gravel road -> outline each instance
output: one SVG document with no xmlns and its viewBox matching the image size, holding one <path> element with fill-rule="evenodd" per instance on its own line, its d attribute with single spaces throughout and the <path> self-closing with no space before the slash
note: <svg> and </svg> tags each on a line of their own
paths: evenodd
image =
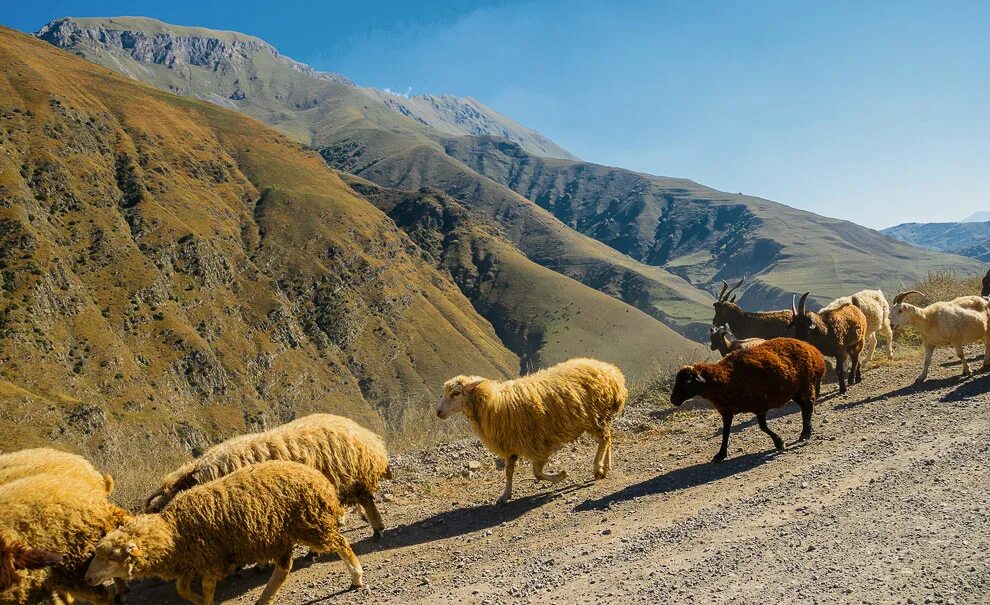
<svg viewBox="0 0 990 605">
<path fill-rule="evenodd" d="M 518 470 L 514 500 L 502 508 L 491 506 L 503 483 L 493 457 L 470 440 L 395 459 L 396 477 L 383 494 L 383 512 L 390 529 L 383 542 L 370 541 L 370 530 L 355 516 L 346 531 L 365 567 L 367 589 L 348 592 L 344 566 L 332 556 L 311 565 L 299 559 L 278 600 L 287 605 L 327 603 L 947 603 L 989 603 L 990 488 L 990 373 L 963 380 L 958 365 L 943 351 L 938 354 L 927 384 L 911 385 L 921 365 L 917 355 L 872 367 L 844 398 L 829 384 L 815 412 L 813 440 L 805 446 L 792 444 L 800 431 L 800 413 L 793 403 L 769 420 L 789 445 L 779 454 L 750 417 L 738 418 L 728 458 L 722 465 L 707 462 L 718 448 L 720 419 L 707 409 L 677 415 L 676 419 L 635 425 L 617 436 L 613 473 L 605 481 L 591 482 L 592 443 L 567 448 L 552 460 L 550 469 L 567 468 L 571 478 L 555 487 L 527 480 L 528 464 Z M 226 580 L 217 595 L 229 603 L 254 603 L 268 574 L 247 570 L 241 578 Z M 148 582 L 131 593 L 129 603 L 180 603 L 171 587 Z"/>
</svg>

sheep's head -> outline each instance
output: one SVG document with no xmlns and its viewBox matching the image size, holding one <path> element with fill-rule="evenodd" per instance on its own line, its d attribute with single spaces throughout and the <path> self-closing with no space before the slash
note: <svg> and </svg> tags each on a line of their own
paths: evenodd
<svg viewBox="0 0 990 605">
<path fill-rule="evenodd" d="M 675 406 L 679 406 L 688 400 L 700 394 L 706 381 L 702 373 L 694 365 L 689 365 L 681 368 L 676 375 L 675 382 L 671 395 L 671 403 Z"/>
<path fill-rule="evenodd" d="M 486 380 L 476 376 L 467 376 L 461 375 L 446 381 L 443 386 L 443 393 L 437 411 L 437 416 L 442 419 L 445 419 L 455 412 L 462 411 L 468 398 L 477 386 Z"/>
<path fill-rule="evenodd" d="M 13 539 L 9 540 L 0 535 L 0 591 L 5 590 L 19 581 L 19 576 L 17 572 L 23 570 L 40 569 L 61 563 L 62 557 L 57 553 L 44 550 L 30 549 Z"/>
<path fill-rule="evenodd" d="M 744 276 L 736 285 L 730 288 L 727 282 L 723 279 L 723 287 L 719 294 L 717 299 L 713 304 L 715 312 L 712 322 L 713 326 L 720 326 L 728 323 L 730 319 L 738 315 L 741 311 L 740 307 L 735 304 L 736 296 L 732 293 L 744 283 Z"/>
<path fill-rule="evenodd" d="M 792 297 L 792 318 L 787 327 L 788 331 L 793 328 L 798 339 L 806 340 L 810 334 L 818 329 L 817 323 L 814 320 L 812 314 L 807 311 L 806 306 L 806 301 L 810 293 L 806 292 L 802 296 L 799 303 L 795 303 L 795 297 Z"/>
<path fill-rule="evenodd" d="M 911 291 L 900 292 L 893 298 L 890 311 L 890 325 L 894 331 L 899 331 L 910 323 L 910 319 L 917 307 L 905 302 L 907 297 L 913 294 L 925 296 L 925 294 L 916 290 L 909 290 Z"/>
<path fill-rule="evenodd" d="M 93 586 L 111 583 L 114 578 L 131 578 L 134 570 L 144 553 L 138 543 L 138 539 L 129 532 L 122 529 L 116 529 L 105 536 L 97 545 L 95 554 L 86 572 L 86 582 Z"/>
</svg>

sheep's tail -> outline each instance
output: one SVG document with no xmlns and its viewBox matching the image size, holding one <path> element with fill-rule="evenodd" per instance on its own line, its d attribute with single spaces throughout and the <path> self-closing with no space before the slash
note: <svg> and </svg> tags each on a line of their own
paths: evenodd
<svg viewBox="0 0 990 605">
<path fill-rule="evenodd" d="M 107 495 L 112 494 L 115 485 L 113 477 L 108 473 L 104 473 L 103 475 L 105 490 Z"/>
</svg>

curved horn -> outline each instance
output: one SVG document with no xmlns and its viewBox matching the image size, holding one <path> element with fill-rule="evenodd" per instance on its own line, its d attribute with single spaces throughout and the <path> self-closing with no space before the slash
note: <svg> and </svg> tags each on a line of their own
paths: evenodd
<svg viewBox="0 0 990 605">
<path fill-rule="evenodd" d="M 797 313 L 796 299 L 796 295 L 792 295 L 792 312 L 795 317 L 797 316 L 798 312 Z"/>
<path fill-rule="evenodd" d="M 722 282 L 723 286 L 717 298 L 718 302 L 723 302 L 725 299 L 725 294 L 729 287 L 727 282 L 724 279 Z"/>
<path fill-rule="evenodd" d="M 798 310 L 799 314 L 804 315 L 806 312 L 806 302 L 808 295 L 809 297 L 810 292 L 804 293 L 799 301 Z"/>
<path fill-rule="evenodd" d="M 742 285 L 745 279 L 745 275 L 738 283 L 726 292 L 725 297 L 728 298 L 728 296 Z"/>
<path fill-rule="evenodd" d="M 908 290 L 910 291 L 901 292 L 896 295 L 893 300 L 892 304 L 896 305 L 902 303 L 906 297 L 912 294 L 917 294 L 921 296 L 928 296 L 922 292 L 915 290 Z"/>
</svg>

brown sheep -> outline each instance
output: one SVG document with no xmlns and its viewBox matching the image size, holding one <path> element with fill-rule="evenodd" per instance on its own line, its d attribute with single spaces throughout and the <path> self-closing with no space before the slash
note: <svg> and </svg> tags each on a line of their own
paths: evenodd
<svg viewBox="0 0 990 605">
<path fill-rule="evenodd" d="M 806 306 L 807 292 L 802 295 L 799 304 L 795 306 L 793 302 L 794 318 L 788 327 L 793 327 L 798 338 L 815 346 L 821 353 L 835 358 L 835 368 L 839 383 L 839 394 L 846 394 L 845 363 L 847 359 L 851 361 L 849 373 L 849 384 L 861 383 L 862 377 L 860 359 L 860 353 L 863 349 L 868 327 L 867 318 L 855 303 L 849 303 L 817 313 L 807 311 Z"/>
<path fill-rule="evenodd" d="M 549 457 L 565 444 L 575 440 L 587 431 L 599 444 L 594 464 L 594 478 L 603 480 L 611 466 L 611 423 L 622 411 L 627 395 L 624 376 L 616 366 L 596 360 L 579 358 L 570 360 L 544 370 L 514 380 L 500 382 L 475 376 L 458 376 L 447 381 L 437 412 L 438 417 L 444 418 L 461 411 L 467 418 L 474 432 L 491 451 L 505 460 L 506 485 L 498 503 L 503 504 L 511 498 L 512 479 L 516 462 L 519 456 L 531 460 L 535 478 L 555 483 L 567 477 L 565 470 L 550 476 L 542 472 Z"/>
<path fill-rule="evenodd" d="M 344 514 L 333 486 L 317 469 L 296 462 L 269 461 L 238 469 L 223 477 L 181 493 L 160 513 L 138 515 L 100 541 L 86 575 L 91 585 L 99 585 L 117 578 L 158 578 L 175 581 L 179 595 L 192 603 L 212 605 L 217 582 L 236 568 L 248 564 L 275 561 L 276 567 L 257 603 L 262 605 L 271 601 L 291 571 L 294 544 L 302 544 L 317 552 L 337 552 L 350 572 L 352 588 L 363 586 L 362 568 L 345 537 L 340 533 L 337 518 Z M 202 578 L 203 597 L 196 595 L 190 586 L 197 577 Z"/>
<path fill-rule="evenodd" d="M 384 523 L 374 501 L 382 478 L 391 478 L 386 447 L 380 436 L 347 418 L 329 414 L 312 414 L 263 432 L 234 437 L 211 448 L 200 457 L 184 465 L 164 478 L 161 487 L 147 499 L 145 512 L 160 512 L 176 495 L 197 485 L 218 479 L 239 468 L 271 460 L 288 460 L 308 465 L 321 471 L 335 486 L 340 501 L 346 506 L 361 505 L 377 539 L 384 533 Z"/>
<path fill-rule="evenodd" d="M 90 588 L 85 581 L 85 571 L 99 541 L 105 534 L 120 525 L 130 515 L 109 502 L 102 485 L 95 489 L 83 479 L 51 473 L 41 473 L 0 484 L 0 533 L 4 534 L 5 552 L 39 550 L 60 555 L 60 560 L 49 567 L 35 572 L 24 572 L 10 586 L 0 586 L 0 603 L 26 605 L 57 595 L 67 595 L 101 605 L 112 603 L 114 597 L 113 592 L 105 587 Z"/>
<path fill-rule="evenodd" d="M 790 338 L 774 338 L 755 347 L 731 353 L 716 363 L 701 363 L 685 366 L 677 373 L 671 397 L 672 404 L 677 406 L 698 395 L 709 401 L 723 417 L 722 446 L 711 462 L 720 462 L 726 458 L 731 424 L 735 414 L 752 413 L 756 415 L 760 429 L 771 437 L 777 450 L 783 450 L 783 440 L 767 426 L 766 415 L 769 410 L 783 406 L 793 399 L 800 406 L 802 413 L 802 430 L 799 440 L 808 440 L 812 432 L 811 419 L 818 386 L 825 373 L 825 362 L 821 353 L 809 344 Z"/>
</svg>

